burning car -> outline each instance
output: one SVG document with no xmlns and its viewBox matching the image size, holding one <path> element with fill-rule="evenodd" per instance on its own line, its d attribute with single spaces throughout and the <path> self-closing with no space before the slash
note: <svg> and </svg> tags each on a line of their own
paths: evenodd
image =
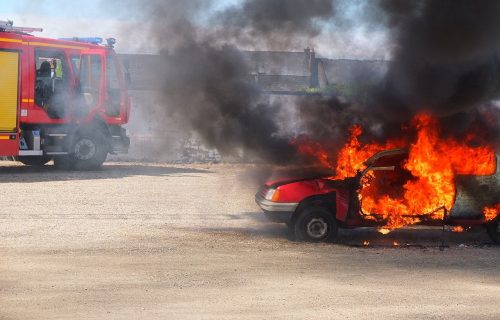
<svg viewBox="0 0 500 320">
<path fill-rule="evenodd" d="M 358 170 L 354 176 L 340 179 L 328 176 L 303 179 L 289 179 L 269 181 L 259 190 L 255 197 L 257 203 L 271 220 L 287 224 L 297 240 L 314 242 L 333 241 L 337 236 L 339 228 L 376 227 L 383 233 L 402 226 L 413 224 L 436 226 L 446 225 L 466 228 L 474 226 L 485 226 L 494 243 L 500 243 L 500 205 L 487 206 L 500 192 L 500 174 L 496 167 L 499 158 L 492 152 L 487 158 L 491 174 L 477 175 L 477 169 L 464 171 L 465 175 L 453 177 L 453 188 L 447 191 L 446 178 L 436 175 L 427 178 L 437 180 L 442 184 L 442 190 L 426 193 L 422 186 L 417 184 L 421 195 L 427 199 L 403 199 L 418 181 L 408 164 L 412 157 L 413 150 L 398 148 L 378 152 L 363 162 L 364 170 Z M 484 164 L 476 158 L 478 165 Z M 434 198 L 441 202 L 430 201 Z M 430 205 L 423 204 L 429 200 Z M 409 204 L 412 200 L 418 203 Z M 448 161 L 442 157 L 441 161 Z"/>
</svg>

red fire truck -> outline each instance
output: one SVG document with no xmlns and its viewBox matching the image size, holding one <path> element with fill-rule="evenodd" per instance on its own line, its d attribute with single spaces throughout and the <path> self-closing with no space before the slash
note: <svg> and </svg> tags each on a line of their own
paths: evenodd
<svg viewBox="0 0 500 320">
<path fill-rule="evenodd" d="M 127 75 L 113 49 L 115 39 L 107 39 L 107 45 L 100 45 L 101 38 L 73 38 L 69 40 L 59 40 L 36 37 L 29 33 L 42 29 L 15 27 L 11 21 L 0 21 L 0 156 L 14 157 L 24 164 L 34 166 L 43 165 L 53 159 L 56 166 L 69 169 L 86 170 L 99 168 L 109 154 L 128 152 L 129 139 L 126 135 L 126 130 L 121 126 L 128 122 L 130 111 L 130 98 L 127 92 Z"/>
</svg>

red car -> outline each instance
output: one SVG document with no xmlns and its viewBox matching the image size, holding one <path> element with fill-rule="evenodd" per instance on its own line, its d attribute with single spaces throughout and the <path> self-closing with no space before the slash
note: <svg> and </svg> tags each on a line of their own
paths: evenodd
<svg viewBox="0 0 500 320">
<path fill-rule="evenodd" d="M 361 180 L 369 171 L 376 171 L 376 179 L 390 180 L 390 176 L 410 174 L 403 169 L 402 165 L 408 154 L 407 149 L 396 149 L 380 152 L 365 161 L 366 169 L 359 173 L 354 177 L 341 180 L 333 180 L 327 177 L 321 177 L 302 179 L 287 179 L 268 181 L 258 192 L 255 197 L 257 203 L 271 220 L 287 224 L 298 241 L 320 242 L 336 240 L 339 228 L 374 227 L 383 227 L 387 221 L 380 215 L 374 214 L 366 215 L 362 213 L 358 193 L 361 187 Z M 500 216 L 486 223 L 482 210 L 482 202 L 487 201 L 499 194 L 500 186 L 499 169 L 494 176 L 482 177 L 475 176 L 457 179 L 456 193 L 456 202 L 450 213 L 442 220 L 437 220 L 428 215 L 419 216 L 421 225 L 445 225 L 467 227 L 484 225 L 494 242 L 500 244 Z M 472 179 L 475 186 L 479 184 L 484 191 L 480 197 L 475 193 L 473 201 L 468 201 L 471 197 L 468 188 L 471 184 Z"/>
</svg>

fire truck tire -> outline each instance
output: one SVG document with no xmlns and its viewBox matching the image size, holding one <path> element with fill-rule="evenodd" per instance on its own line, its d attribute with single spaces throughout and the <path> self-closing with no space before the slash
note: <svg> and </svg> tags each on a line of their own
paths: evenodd
<svg viewBox="0 0 500 320">
<path fill-rule="evenodd" d="M 486 224 L 486 227 L 489 235 L 495 244 L 500 244 L 500 216 L 497 216 L 494 220 Z"/>
<path fill-rule="evenodd" d="M 104 162 L 105 161 L 109 151 L 109 143 L 107 140 L 105 135 L 99 130 L 89 131 L 91 130 L 86 130 L 77 134 L 71 149 L 71 156 L 74 169 L 79 170 L 95 170 L 101 167 Z"/>
<path fill-rule="evenodd" d="M 17 158 L 17 160 L 25 165 L 30 166 L 39 167 L 43 166 L 52 160 L 52 157 L 48 156 L 21 156 Z"/>
<path fill-rule="evenodd" d="M 295 220 L 293 226 L 295 238 L 296 241 L 315 242 L 333 242 L 336 238 L 338 234 L 338 225 L 335 218 L 333 217 L 331 212 L 326 208 L 319 206 L 305 207 L 299 214 Z"/>
</svg>

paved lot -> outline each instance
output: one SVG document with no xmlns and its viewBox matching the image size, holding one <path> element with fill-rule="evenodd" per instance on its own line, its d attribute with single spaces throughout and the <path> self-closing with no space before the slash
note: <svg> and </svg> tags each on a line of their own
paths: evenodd
<svg viewBox="0 0 500 320">
<path fill-rule="evenodd" d="M 500 319 L 500 248 L 491 245 L 483 230 L 461 234 L 445 233 L 444 240 L 448 247 L 441 251 L 438 247 L 443 234 L 437 229 L 406 229 L 383 236 L 370 229 L 343 232 L 339 244 L 306 244 L 289 241 L 285 226 L 266 221 L 253 201 L 258 170 L 252 166 L 216 165 L 173 166 L 136 163 L 109 163 L 99 172 L 59 172 L 49 166 L 38 172 L 14 163 L 2 162 L 0 169 L 0 319 L 294 319 Z M 371 242 L 369 248 L 361 245 L 366 240 Z M 393 248 L 394 240 L 403 246 Z"/>
</svg>

